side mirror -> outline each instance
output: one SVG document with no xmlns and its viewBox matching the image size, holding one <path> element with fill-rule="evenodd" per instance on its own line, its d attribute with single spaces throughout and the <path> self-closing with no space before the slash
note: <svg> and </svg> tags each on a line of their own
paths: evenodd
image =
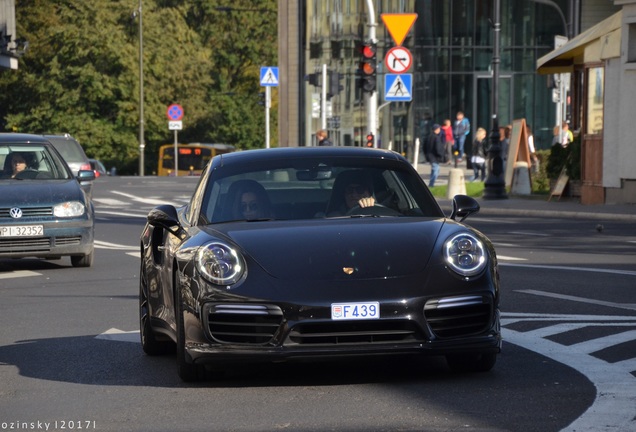
<svg viewBox="0 0 636 432">
<path fill-rule="evenodd" d="M 452 210 L 450 215 L 450 219 L 456 220 L 460 217 L 459 222 L 463 222 L 469 215 L 475 214 L 480 211 L 480 206 L 476 200 L 471 197 L 464 195 L 456 195 L 452 201 Z"/>
<path fill-rule="evenodd" d="M 85 181 L 91 181 L 95 180 L 95 174 L 93 170 L 80 170 L 78 173 L 77 178 L 80 182 Z"/>
<path fill-rule="evenodd" d="M 148 213 L 147 218 L 148 223 L 153 226 L 158 226 L 164 228 L 178 237 L 182 229 L 182 228 L 179 222 L 178 215 L 175 207 L 171 205 L 162 205 L 153 209 Z"/>
</svg>

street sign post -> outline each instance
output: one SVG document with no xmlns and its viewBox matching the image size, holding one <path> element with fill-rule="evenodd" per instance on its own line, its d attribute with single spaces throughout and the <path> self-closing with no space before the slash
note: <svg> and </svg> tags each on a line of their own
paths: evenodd
<svg viewBox="0 0 636 432">
<path fill-rule="evenodd" d="M 266 139 L 266 148 L 270 148 L 270 119 L 269 112 L 271 105 L 271 88 L 279 85 L 279 68 L 272 66 L 262 66 L 260 69 L 260 85 L 265 87 L 266 100 L 265 101 Z"/>
<path fill-rule="evenodd" d="M 174 174 L 176 178 L 178 175 L 178 133 L 177 131 L 182 129 L 182 120 L 184 116 L 184 111 L 182 106 L 176 103 L 168 106 L 166 113 L 169 123 L 168 121 L 169 130 L 174 130 Z"/>
</svg>

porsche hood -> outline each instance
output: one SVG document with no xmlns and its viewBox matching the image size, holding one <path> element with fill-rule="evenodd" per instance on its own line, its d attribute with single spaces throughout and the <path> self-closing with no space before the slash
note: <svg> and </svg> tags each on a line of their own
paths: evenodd
<svg viewBox="0 0 636 432">
<path fill-rule="evenodd" d="M 281 279 L 330 280 L 344 279 L 353 274 L 359 279 L 389 278 L 406 276 L 421 272 L 426 266 L 433 251 L 441 229 L 444 223 L 443 219 L 424 219 L 369 218 L 364 220 L 348 219 L 327 221 L 321 220 L 311 224 L 299 224 L 291 221 L 238 223 L 225 225 L 220 231 L 239 247 L 246 256 L 254 261 L 273 277 Z"/>
</svg>

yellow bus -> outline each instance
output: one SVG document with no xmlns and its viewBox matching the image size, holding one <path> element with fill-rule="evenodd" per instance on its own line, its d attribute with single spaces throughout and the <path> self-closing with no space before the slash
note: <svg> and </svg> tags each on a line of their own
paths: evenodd
<svg viewBox="0 0 636 432">
<path fill-rule="evenodd" d="M 211 158 L 217 155 L 232 152 L 236 149 L 233 145 L 225 144 L 190 143 L 188 144 L 178 144 L 177 151 L 178 149 L 178 176 L 200 175 L 202 171 Z M 157 176 L 175 176 L 175 169 L 174 144 L 166 144 L 159 147 L 158 169 Z"/>
</svg>

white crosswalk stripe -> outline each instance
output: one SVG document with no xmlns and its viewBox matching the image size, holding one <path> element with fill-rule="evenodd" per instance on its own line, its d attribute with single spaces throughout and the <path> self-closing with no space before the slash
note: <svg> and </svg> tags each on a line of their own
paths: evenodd
<svg viewBox="0 0 636 432">
<path fill-rule="evenodd" d="M 505 341 L 531 350 L 568 366 L 583 374 L 595 385 L 597 392 L 595 401 L 584 414 L 563 430 L 568 432 L 627 431 L 636 431 L 636 353 L 632 353 L 635 357 L 612 363 L 593 355 L 605 349 L 636 340 L 636 317 L 632 316 L 557 315 L 543 314 L 505 313 L 502 316 L 502 333 Z M 597 327 L 611 327 L 619 329 L 614 334 L 597 338 L 593 338 L 571 345 L 562 344 L 548 338 L 566 334 L 579 330 L 592 329 Z M 514 330 L 510 327 L 514 324 L 531 323 L 546 323 L 544 327 L 527 331 Z"/>
</svg>

